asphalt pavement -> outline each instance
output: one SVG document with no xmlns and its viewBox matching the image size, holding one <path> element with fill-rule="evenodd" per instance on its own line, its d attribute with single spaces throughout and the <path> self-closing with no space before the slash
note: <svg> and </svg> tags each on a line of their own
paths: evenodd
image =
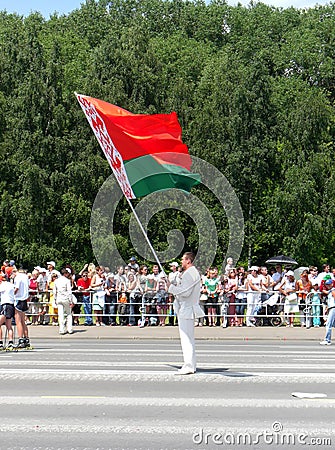
<svg viewBox="0 0 335 450">
<path fill-rule="evenodd" d="M 136 326 L 104 326 L 100 327 L 79 325 L 73 327 L 74 334 L 59 335 L 59 330 L 58 326 L 44 325 L 29 325 L 29 334 L 31 339 L 70 339 L 74 338 L 91 339 L 179 339 L 178 326 L 169 326 L 161 327 L 155 326 L 140 328 Z M 227 328 L 202 326 L 204 327 L 195 327 L 195 338 L 201 340 L 263 340 L 267 341 L 271 340 L 286 341 L 319 341 L 323 339 L 325 334 L 325 327 L 305 329 L 305 327 L 295 326 L 294 328 L 265 326 L 259 327 L 229 327 Z"/>
</svg>

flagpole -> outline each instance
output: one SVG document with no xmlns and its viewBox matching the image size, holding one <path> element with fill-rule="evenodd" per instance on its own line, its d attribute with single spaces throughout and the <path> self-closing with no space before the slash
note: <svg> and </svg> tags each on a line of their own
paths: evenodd
<svg viewBox="0 0 335 450">
<path fill-rule="evenodd" d="M 151 243 L 143 226 L 132 204 L 130 200 L 126 195 L 125 197 L 126 199 L 131 209 L 131 210 L 135 217 L 142 232 L 157 263 L 162 273 L 163 271 L 164 275 L 165 273 L 164 269 Z"/>
</svg>

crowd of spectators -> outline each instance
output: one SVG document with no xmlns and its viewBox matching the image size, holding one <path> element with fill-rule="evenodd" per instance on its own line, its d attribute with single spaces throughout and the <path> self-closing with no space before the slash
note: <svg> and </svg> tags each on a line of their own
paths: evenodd
<svg viewBox="0 0 335 450">
<path fill-rule="evenodd" d="M 335 270 L 325 264 L 320 271 L 315 267 L 304 268 L 294 273 L 290 267 L 284 267 L 280 264 L 268 268 L 264 266 L 252 266 L 247 269 L 242 266 L 235 267 L 232 259 L 228 258 L 224 273 L 220 273 L 216 267 L 209 268 L 201 277 L 201 288 L 200 305 L 205 313 L 205 317 L 195 321 L 195 326 L 217 327 L 242 326 L 252 327 L 257 325 L 257 319 L 265 310 L 264 305 L 281 305 L 278 311 L 282 318 L 282 323 L 289 326 L 319 327 L 325 323 L 325 300 L 331 288 L 335 286 Z M 118 267 L 114 270 L 105 267 L 88 264 L 77 274 L 70 265 L 66 265 L 75 299 L 72 305 L 73 324 L 91 326 L 173 326 L 178 323 L 173 308 L 173 296 L 168 293 L 168 283 L 178 284 L 182 276 L 182 271 L 177 261 L 170 263 L 168 275 L 155 264 L 150 268 L 146 265 L 139 266 L 135 257 L 131 257 L 127 265 Z M 26 315 L 28 325 L 58 325 L 58 310 L 54 298 L 54 283 L 62 274 L 57 270 L 55 260 L 46 262 L 46 268 L 37 266 L 28 274 L 30 294 L 29 301 L 29 310 Z M 1 276 L 11 281 L 13 271 L 17 270 L 14 260 L 5 260 L 1 268 Z M 333 284 L 325 283 L 331 279 Z"/>
</svg>

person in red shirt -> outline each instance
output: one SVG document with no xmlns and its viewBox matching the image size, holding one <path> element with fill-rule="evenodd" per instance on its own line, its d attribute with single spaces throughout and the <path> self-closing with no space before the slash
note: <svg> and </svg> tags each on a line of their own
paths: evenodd
<svg viewBox="0 0 335 450">
<path fill-rule="evenodd" d="M 88 276 L 88 273 L 89 272 L 85 271 L 82 273 L 82 277 L 77 280 L 77 287 L 79 291 L 82 291 L 82 296 L 81 301 L 83 305 L 85 317 L 85 321 L 84 325 L 90 326 L 93 325 L 92 312 L 92 306 L 90 296 L 90 292 L 89 292 L 91 280 Z"/>
</svg>

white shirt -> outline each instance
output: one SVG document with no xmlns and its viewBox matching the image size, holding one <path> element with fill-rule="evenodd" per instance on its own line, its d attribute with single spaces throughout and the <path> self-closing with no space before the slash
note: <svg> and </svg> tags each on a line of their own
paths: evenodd
<svg viewBox="0 0 335 450">
<path fill-rule="evenodd" d="M 41 274 L 37 277 L 38 288 L 40 292 L 44 292 L 46 291 L 46 287 L 48 279 L 46 275 L 45 276 Z"/>
<path fill-rule="evenodd" d="M 8 304 L 14 304 L 14 285 L 11 283 L 6 281 L 2 281 L 0 284 L 1 305 Z"/>
<path fill-rule="evenodd" d="M 252 283 L 255 287 L 259 288 L 261 283 L 261 279 L 259 275 L 258 274 L 255 278 L 253 275 L 249 274 L 247 278 L 248 281 Z"/>
<path fill-rule="evenodd" d="M 54 283 L 53 293 L 54 297 L 56 303 L 61 303 L 65 301 L 72 303 L 72 294 L 71 283 L 70 279 L 66 278 L 65 276 L 61 276 L 61 277 L 56 279 Z"/>
<path fill-rule="evenodd" d="M 24 273 L 22 273 L 18 272 L 15 277 L 14 280 L 14 289 L 18 289 L 18 290 L 15 295 L 14 293 L 15 299 L 17 301 L 23 301 L 28 299 L 29 297 L 29 280 L 28 276 Z"/>
<path fill-rule="evenodd" d="M 187 270 L 183 272 L 180 284 L 177 286 L 171 284 L 169 287 L 168 292 L 173 294 L 176 298 L 174 305 L 178 317 L 185 319 L 193 319 L 199 317 L 203 317 L 204 313 L 200 307 L 199 303 L 201 287 L 201 280 L 200 275 L 195 266 L 190 266 Z"/>
<path fill-rule="evenodd" d="M 171 284 L 176 285 L 180 282 L 180 276 L 179 278 L 180 272 L 178 270 L 174 272 L 170 272 L 168 276 L 168 279 Z"/>
</svg>

